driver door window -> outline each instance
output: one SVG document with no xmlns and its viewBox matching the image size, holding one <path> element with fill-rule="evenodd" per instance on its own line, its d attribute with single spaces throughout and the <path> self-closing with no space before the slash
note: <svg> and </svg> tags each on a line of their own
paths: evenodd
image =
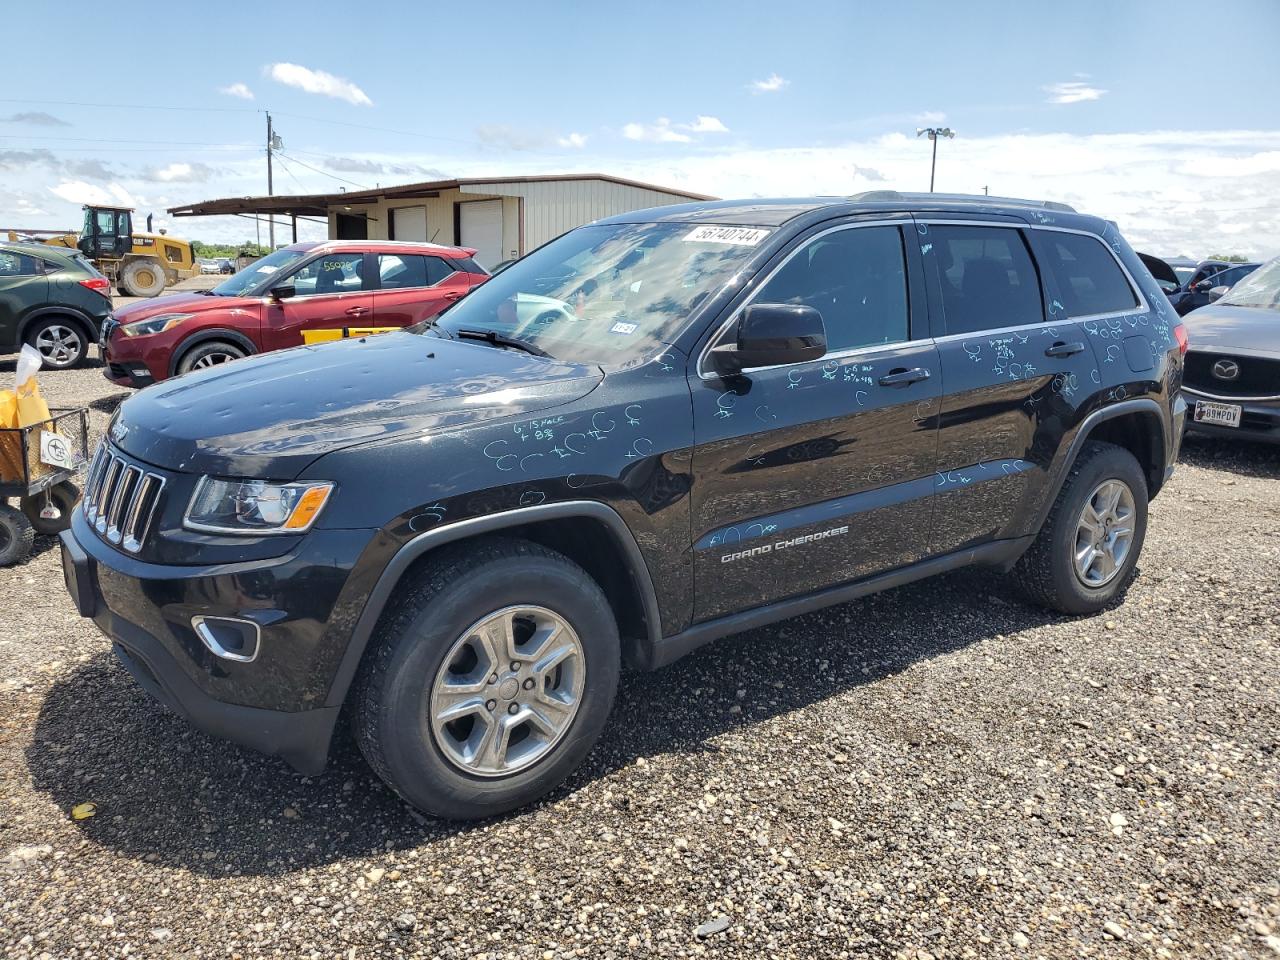
<svg viewBox="0 0 1280 960">
<path fill-rule="evenodd" d="M 362 269 L 363 253 L 339 253 L 322 256 L 303 266 L 290 277 L 298 297 L 359 292 L 364 289 Z"/>
<path fill-rule="evenodd" d="M 761 303 L 789 303 L 815 307 L 823 317 L 830 353 L 901 342 L 908 339 L 907 281 L 902 237 L 898 226 L 875 226 L 844 229 L 821 236 L 794 253 L 764 286 L 753 301 Z"/>
</svg>

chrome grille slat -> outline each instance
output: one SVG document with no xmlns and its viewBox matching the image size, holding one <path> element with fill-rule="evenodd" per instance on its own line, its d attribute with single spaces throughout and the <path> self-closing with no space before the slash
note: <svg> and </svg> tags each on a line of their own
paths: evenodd
<svg viewBox="0 0 1280 960">
<path fill-rule="evenodd" d="M 166 479 L 129 462 L 109 449 L 105 442 L 99 447 L 89 474 L 82 508 L 86 518 L 103 538 L 130 552 L 138 552 L 144 544 L 158 506 Z"/>
</svg>

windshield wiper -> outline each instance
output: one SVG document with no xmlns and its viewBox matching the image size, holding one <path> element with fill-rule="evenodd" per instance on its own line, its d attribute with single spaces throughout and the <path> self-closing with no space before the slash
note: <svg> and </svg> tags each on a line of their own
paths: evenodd
<svg viewBox="0 0 1280 960">
<path fill-rule="evenodd" d="M 484 341 L 499 347 L 509 347 L 520 350 L 535 356 L 545 358 L 551 358 L 550 354 L 528 341 L 502 334 L 492 330 L 482 329 L 461 328 L 454 331 L 455 336 L 462 339 L 472 339 Z"/>
</svg>

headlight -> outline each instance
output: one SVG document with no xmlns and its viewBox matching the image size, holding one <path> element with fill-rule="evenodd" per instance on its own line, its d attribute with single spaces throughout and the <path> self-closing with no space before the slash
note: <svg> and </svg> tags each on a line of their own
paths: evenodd
<svg viewBox="0 0 1280 960">
<path fill-rule="evenodd" d="M 144 320 L 124 324 L 119 328 L 123 334 L 130 337 L 135 336 L 157 334 L 170 329 L 194 315 L 181 312 L 161 315 Z"/>
<path fill-rule="evenodd" d="M 281 534 L 302 533 L 310 528 L 326 503 L 334 485 L 328 482 L 274 484 L 258 480 L 225 480 L 203 477 L 197 486 L 185 515 L 184 526 L 194 530 L 234 534 Z"/>
</svg>

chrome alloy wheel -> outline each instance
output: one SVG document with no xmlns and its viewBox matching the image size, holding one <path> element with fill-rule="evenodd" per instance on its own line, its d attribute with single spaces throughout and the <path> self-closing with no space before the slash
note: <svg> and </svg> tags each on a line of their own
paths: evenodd
<svg viewBox="0 0 1280 960">
<path fill-rule="evenodd" d="M 83 339 L 78 332 L 63 324 L 51 324 L 42 330 L 35 338 L 34 345 L 45 361 L 51 366 L 62 367 L 73 361 L 83 351 Z"/>
<path fill-rule="evenodd" d="M 226 352 L 215 352 L 210 352 L 199 358 L 196 362 L 192 364 L 191 370 L 206 369 L 218 365 L 233 361 L 240 358 L 238 354 L 233 354 Z"/>
<path fill-rule="evenodd" d="M 1088 497 L 1079 518 L 1074 547 L 1074 569 L 1080 582 L 1090 588 L 1102 587 L 1111 581 L 1122 568 L 1133 543 L 1136 511 L 1133 493 L 1127 484 L 1120 480 L 1112 478 L 1102 481 Z"/>
<path fill-rule="evenodd" d="M 546 608 L 534 606 L 510 606 L 491 613 L 466 630 L 451 646 L 433 682 L 428 715 L 436 743 L 452 764 L 468 773 L 489 778 L 508 775 L 534 764 L 552 750 L 571 726 L 582 700 L 586 666 L 583 648 L 577 634 L 563 618 Z"/>
</svg>

